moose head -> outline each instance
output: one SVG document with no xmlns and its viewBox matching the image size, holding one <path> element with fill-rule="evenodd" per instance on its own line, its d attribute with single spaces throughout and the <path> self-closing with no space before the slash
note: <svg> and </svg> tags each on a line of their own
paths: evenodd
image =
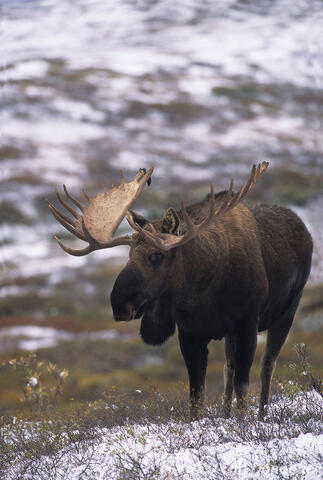
<svg viewBox="0 0 323 480">
<path fill-rule="evenodd" d="M 64 190 L 67 198 L 75 204 L 83 214 L 78 213 L 56 192 L 58 200 L 73 216 L 73 220 L 57 210 L 55 206 L 48 202 L 50 210 L 58 221 L 69 231 L 89 244 L 85 249 L 75 250 L 65 245 L 55 236 L 62 249 L 71 255 L 80 256 L 86 255 L 95 250 L 122 245 L 130 245 L 130 257 L 127 265 L 118 277 L 111 294 L 111 301 L 115 321 L 128 321 L 143 316 L 146 306 L 166 292 L 176 275 L 172 274 L 175 250 L 191 241 L 216 222 L 218 218 L 233 208 L 247 196 L 262 173 L 266 170 L 268 163 L 264 162 L 251 170 L 249 180 L 233 195 L 233 180 L 220 205 L 216 206 L 213 186 L 211 186 L 209 197 L 208 215 L 196 225 L 186 210 L 183 199 L 181 201 L 181 211 L 177 213 L 175 209 L 169 208 L 161 220 L 151 222 L 130 208 L 142 191 L 146 183 L 150 185 L 153 167 L 148 172 L 142 168 L 131 182 L 127 182 L 121 170 L 121 184 L 91 199 L 83 189 L 84 196 L 89 203 L 86 207 L 70 194 L 64 184 Z M 136 233 L 117 238 L 112 237 L 125 216 Z"/>
<path fill-rule="evenodd" d="M 142 338 L 149 343 L 159 343 L 164 337 L 173 332 L 173 328 L 168 332 L 165 327 L 160 329 L 160 333 L 164 333 L 160 339 L 150 338 L 150 335 L 145 335 L 145 326 L 149 327 L 150 314 L 158 304 L 157 299 L 162 298 L 169 292 L 178 290 L 176 285 L 181 269 L 181 254 L 177 254 L 179 248 L 190 243 L 210 227 L 221 216 L 238 204 L 252 188 L 259 177 L 267 167 L 266 162 L 258 167 L 254 167 L 248 180 L 240 189 L 237 194 L 233 196 L 233 180 L 220 205 L 216 207 L 213 186 L 211 185 L 207 216 L 199 223 L 195 224 L 186 209 L 182 198 L 180 212 L 176 212 L 174 208 L 168 208 L 161 220 L 152 223 L 134 212 L 127 212 L 127 219 L 132 228 L 137 232 L 134 236 L 130 251 L 130 258 L 127 265 L 117 279 L 111 294 L 111 302 L 115 320 L 130 320 L 144 316 L 141 331 Z M 186 251 L 191 251 L 189 247 Z M 192 278 L 192 288 L 194 283 Z"/>
</svg>

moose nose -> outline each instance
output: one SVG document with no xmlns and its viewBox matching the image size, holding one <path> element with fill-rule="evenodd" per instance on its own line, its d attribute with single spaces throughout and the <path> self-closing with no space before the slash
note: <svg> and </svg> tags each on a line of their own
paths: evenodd
<svg viewBox="0 0 323 480">
<path fill-rule="evenodd" d="M 117 321 L 128 321 L 132 319 L 134 310 L 139 306 L 138 303 L 142 303 L 143 299 L 142 290 L 144 283 L 144 279 L 141 273 L 133 269 L 125 268 L 118 276 L 113 287 L 110 297 L 114 318 Z"/>
</svg>

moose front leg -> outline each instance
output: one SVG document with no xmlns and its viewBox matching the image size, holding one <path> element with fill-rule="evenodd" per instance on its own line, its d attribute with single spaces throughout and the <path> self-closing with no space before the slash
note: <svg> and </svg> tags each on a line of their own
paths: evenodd
<svg viewBox="0 0 323 480">
<path fill-rule="evenodd" d="M 198 419 L 200 407 L 203 403 L 206 371 L 207 365 L 208 351 L 207 346 L 208 342 L 194 339 L 179 331 L 179 341 L 182 354 L 188 371 L 190 388 L 190 415 L 191 421 Z"/>
</svg>

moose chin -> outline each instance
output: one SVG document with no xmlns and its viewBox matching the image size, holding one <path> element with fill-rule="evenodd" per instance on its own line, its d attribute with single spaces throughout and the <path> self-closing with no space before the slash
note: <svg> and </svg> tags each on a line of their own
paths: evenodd
<svg viewBox="0 0 323 480">
<path fill-rule="evenodd" d="M 61 247 L 71 255 L 85 255 L 93 251 L 118 245 L 128 245 L 130 249 L 129 260 L 117 278 L 111 293 L 111 303 L 115 321 L 129 321 L 141 318 L 140 334 L 144 342 L 159 346 L 178 330 L 179 343 L 189 376 L 191 419 L 197 418 L 203 400 L 209 341 L 224 338 L 226 359 L 224 370 L 224 392 L 223 415 L 230 416 L 233 390 L 236 396 L 238 410 L 245 406 L 249 383 L 249 375 L 257 344 L 257 332 L 267 331 L 267 341 L 261 369 L 261 390 L 259 406 L 259 419 L 264 417 L 268 402 L 271 380 L 276 360 L 288 334 L 310 271 L 313 245 L 309 232 L 298 216 L 289 209 L 280 206 L 246 205 L 244 200 L 268 166 L 267 161 L 253 167 L 246 183 L 235 193 L 232 180 L 228 189 L 215 194 L 212 187 L 205 199 L 186 208 L 182 199 L 180 210 L 169 207 L 162 219 L 150 221 L 130 209 L 146 184 L 150 184 L 153 168 L 148 171 L 141 169 L 132 181 L 127 182 L 121 171 L 121 184 L 91 199 L 84 191 L 88 203 L 85 207 L 64 188 L 67 200 L 57 193 L 58 200 L 73 217 L 68 216 L 49 203 L 49 208 L 57 220 L 75 236 L 87 242 L 88 246 L 80 250 L 71 249 L 55 237 Z M 121 237 L 112 236 L 125 216 L 135 233 Z M 83 213 L 77 213 L 72 203 Z"/>
</svg>

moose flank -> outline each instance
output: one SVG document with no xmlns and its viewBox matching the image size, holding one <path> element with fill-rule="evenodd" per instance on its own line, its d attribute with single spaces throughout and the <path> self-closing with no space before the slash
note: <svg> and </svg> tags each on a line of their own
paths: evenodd
<svg viewBox="0 0 323 480">
<path fill-rule="evenodd" d="M 127 182 L 121 171 L 121 184 L 91 199 L 83 190 L 88 203 L 85 207 L 64 188 L 66 196 L 70 203 L 57 192 L 58 200 L 73 217 L 67 216 L 49 202 L 49 208 L 57 220 L 74 235 L 89 244 L 81 250 L 71 249 L 55 237 L 61 247 L 69 254 L 79 256 L 100 249 L 127 244 L 130 248 L 129 261 L 116 280 L 110 295 L 115 321 L 128 321 L 141 318 L 140 334 L 144 342 L 154 345 L 161 344 L 174 333 L 177 324 L 179 344 L 189 374 L 191 419 L 197 418 L 203 398 L 208 354 L 208 345 L 211 340 L 225 339 L 224 395 L 223 412 L 225 416 L 230 416 L 233 390 L 236 395 L 238 409 L 244 408 L 249 384 L 249 374 L 257 345 L 257 332 L 268 330 L 266 348 L 262 361 L 259 418 L 263 418 L 266 412 L 272 375 L 276 359 L 288 334 L 306 282 L 309 275 L 313 248 L 311 236 L 300 218 L 289 209 L 278 206 L 257 205 L 248 207 L 243 201 L 268 166 L 267 161 L 253 167 L 246 183 L 234 194 L 232 180 L 228 190 L 214 194 L 213 187 L 205 199 L 186 208 L 182 199 L 180 211 L 169 207 L 163 218 L 151 222 L 130 209 L 146 184 L 150 184 L 153 168 L 148 171 L 142 168 L 132 181 Z M 135 232 L 131 235 L 112 237 L 125 216 Z M 83 213 L 77 213 L 72 203 Z"/>
</svg>

